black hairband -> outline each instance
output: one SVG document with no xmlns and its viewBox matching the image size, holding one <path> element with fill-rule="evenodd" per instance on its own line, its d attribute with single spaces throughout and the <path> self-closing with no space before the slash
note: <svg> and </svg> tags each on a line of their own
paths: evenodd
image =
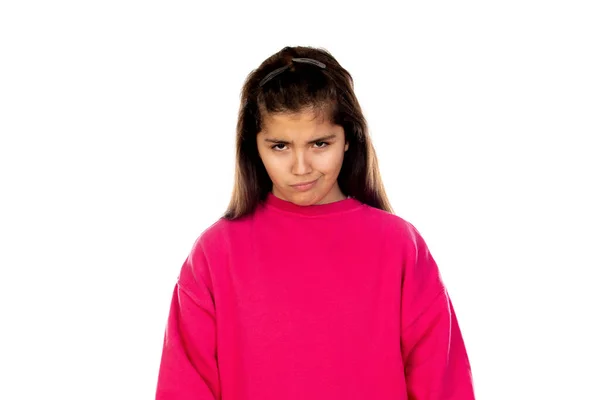
<svg viewBox="0 0 600 400">
<path fill-rule="evenodd" d="M 271 72 L 260 81 L 259 87 L 261 87 L 270 80 L 274 77 L 278 75 L 288 69 L 292 65 L 288 63 L 288 65 L 278 68 Z M 295 62 L 306 63 L 314 65 L 323 69 L 327 68 L 325 64 L 319 61 L 309 58 L 292 58 L 292 61 Z"/>
</svg>

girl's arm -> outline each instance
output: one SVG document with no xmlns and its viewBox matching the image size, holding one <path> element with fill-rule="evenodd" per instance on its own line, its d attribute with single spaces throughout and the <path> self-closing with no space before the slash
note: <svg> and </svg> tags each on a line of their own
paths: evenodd
<svg viewBox="0 0 600 400">
<path fill-rule="evenodd" d="M 402 284 L 402 334 L 401 341 L 408 395 L 409 400 L 471 400 L 475 399 L 470 364 L 452 303 L 440 276 L 439 270 L 425 242 L 417 230 L 411 225 L 413 244 L 407 252 L 408 257 L 404 266 Z"/>
<path fill-rule="evenodd" d="M 173 293 L 164 339 L 163 351 L 160 365 L 156 396 L 156 400 L 215 400 L 220 398 L 220 387 L 216 351 L 215 308 L 211 282 L 206 260 L 200 245 L 196 245 L 184 263 Z"/>
</svg>

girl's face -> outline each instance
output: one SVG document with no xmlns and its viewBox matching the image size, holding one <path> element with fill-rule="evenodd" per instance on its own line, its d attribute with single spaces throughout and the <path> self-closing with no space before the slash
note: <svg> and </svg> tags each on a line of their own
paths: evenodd
<svg viewBox="0 0 600 400">
<path fill-rule="evenodd" d="M 264 118 L 262 130 L 257 136 L 257 146 L 260 157 L 273 184 L 273 194 L 277 197 L 299 205 L 309 205 L 330 203 L 344 198 L 337 181 L 348 145 L 345 141 L 344 131 L 342 127 L 321 119 L 312 110 L 295 114 L 270 114 Z"/>
</svg>

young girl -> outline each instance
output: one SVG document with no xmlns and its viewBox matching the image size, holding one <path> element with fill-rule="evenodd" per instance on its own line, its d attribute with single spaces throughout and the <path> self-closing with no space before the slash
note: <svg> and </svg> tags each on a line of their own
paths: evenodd
<svg viewBox="0 0 600 400">
<path fill-rule="evenodd" d="M 247 79 L 243 88 L 237 128 L 237 166 L 232 199 L 224 216 L 200 235 L 184 262 L 174 290 L 164 341 L 156 398 L 160 400 L 290 400 L 294 399 L 463 400 L 474 399 L 469 361 L 454 311 L 436 264 L 422 236 L 409 222 L 393 214 L 379 175 L 377 160 L 359 103 L 354 94 L 352 77 L 328 51 L 305 47 L 286 47 L 263 62 Z"/>
</svg>

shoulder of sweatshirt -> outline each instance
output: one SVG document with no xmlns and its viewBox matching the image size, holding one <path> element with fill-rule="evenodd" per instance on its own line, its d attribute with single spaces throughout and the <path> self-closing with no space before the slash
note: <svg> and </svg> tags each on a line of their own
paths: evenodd
<svg viewBox="0 0 600 400">
<path fill-rule="evenodd" d="M 196 239 L 192 247 L 192 254 L 197 253 L 201 251 L 205 253 L 208 251 L 211 252 L 219 247 L 223 248 L 224 241 L 229 241 L 231 226 L 240 223 L 237 221 L 230 221 L 223 218 L 220 218 L 211 225 L 203 230 L 199 236 Z"/>
<path fill-rule="evenodd" d="M 394 240 L 402 243 L 406 243 L 415 248 L 419 246 L 423 239 L 417 228 L 408 220 L 400 216 L 371 206 L 365 205 L 364 210 L 365 221 L 368 221 L 370 226 L 376 229 L 382 234 L 389 236 Z"/>
</svg>

